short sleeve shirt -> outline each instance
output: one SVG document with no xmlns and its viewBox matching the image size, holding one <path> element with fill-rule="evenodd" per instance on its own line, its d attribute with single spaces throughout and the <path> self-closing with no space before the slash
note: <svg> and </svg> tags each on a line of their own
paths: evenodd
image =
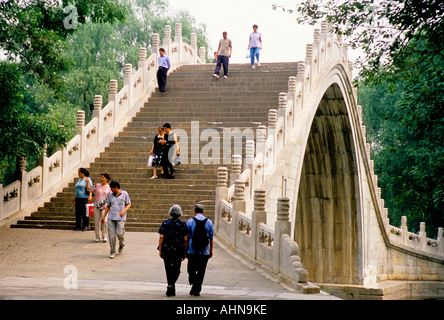
<svg viewBox="0 0 444 320">
<path fill-rule="evenodd" d="M 190 238 L 189 243 L 187 254 L 193 254 L 210 255 L 210 246 L 208 243 L 208 245 L 205 249 L 198 252 L 195 251 L 192 245 L 192 234 L 193 234 L 196 223 L 193 218 L 192 218 L 187 221 L 187 223 L 188 233 Z M 213 239 L 214 235 L 214 227 L 213 223 L 209 218 L 205 224 L 205 228 L 207 232 L 208 239 Z M 206 218 L 203 214 L 199 213 L 194 216 L 197 220 L 202 221 Z"/>
<path fill-rule="evenodd" d="M 188 230 L 186 224 L 182 220 L 178 219 L 169 219 L 164 221 L 159 229 L 158 233 L 164 236 L 161 253 L 162 258 L 182 258 L 185 253 L 185 244 L 184 237 L 188 235 Z"/>
<path fill-rule="evenodd" d="M 262 38 L 261 37 L 261 33 L 259 32 L 252 32 L 250 35 L 249 40 L 249 44 L 250 48 L 259 47 L 261 47 Z"/>
<path fill-rule="evenodd" d="M 230 48 L 232 48 L 232 43 L 230 39 L 224 39 L 222 38 L 219 42 L 220 49 L 219 50 L 218 54 L 222 56 L 229 56 L 230 52 Z"/>
<path fill-rule="evenodd" d="M 119 214 L 125 209 L 127 205 L 131 203 L 131 202 L 130 198 L 128 194 L 125 190 L 121 190 L 120 194 L 116 197 L 112 192 L 109 195 L 108 199 L 107 206 L 111 208 L 108 214 L 108 219 L 116 221 L 126 221 L 127 215 L 127 211 L 122 218 Z"/>
</svg>

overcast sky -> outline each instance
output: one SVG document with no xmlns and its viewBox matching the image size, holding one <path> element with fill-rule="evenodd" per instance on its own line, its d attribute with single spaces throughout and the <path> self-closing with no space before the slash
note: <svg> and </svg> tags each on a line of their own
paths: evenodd
<svg viewBox="0 0 444 320">
<path fill-rule="evenodd" d="M 285 13 L 281 10 L 272 10 L 272 4 L 276 3 L 290 7 L 289 2 L 294 4 L 295 0 L 225 0 L 218 1 L 210 0 L 169 0 L 170 7 L 174 10 L 179 9 L 187 10 L 198 22 L 207 25 L 207 37 L 213 52 L 217 50 L 218 43 L 222 36 L 222 32 L 226 31 L 233 44 L 233 53 L 230 63 L 245 63 L 249 61 L 245 58 L 248 44 L 248 38 L 254 23 L 259 26 L 258 31 L 262 33 L 263 48 L 261 54 L 261 62 L 292 62 L 304 60 L 306 44 L 313 42 L 313 34 L 314 26 L 301 26 L 296 23 L 294 14 Z"/>
</svg>

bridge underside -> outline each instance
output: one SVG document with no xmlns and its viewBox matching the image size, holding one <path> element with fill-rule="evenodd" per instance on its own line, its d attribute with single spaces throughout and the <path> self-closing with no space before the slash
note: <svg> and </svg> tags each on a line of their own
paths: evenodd
<svg viewBox="0 0 444 320">
<path fill-rule="evenodd" d="M 304 158 L 297 204 L 295 231 L 295 240 L 300 245 L 301 258 L 308 273 L 310 281 L 320 283 L 340 283 L 359 284 L 361 276 L 359 258 L 359 190 L 357 168 L 351 128 L 344 99 L 338 86 L 334 84 L 328 88 L 319 105 L 311 127 Z"/>
</svg>

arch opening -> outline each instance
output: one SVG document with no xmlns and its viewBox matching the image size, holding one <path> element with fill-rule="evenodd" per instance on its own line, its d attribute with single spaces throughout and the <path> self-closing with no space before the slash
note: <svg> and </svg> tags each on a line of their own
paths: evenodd
<svg viewBox="0 0 444 320">
<path fill-rule="evenodd" d="M 346 105 L 341 90 L 337 84 L 333 84 L 326 91 L 319 104 L 312 123 L 304 156 L 298 195 L 294 238 L 299 244 L 301 257 L 309 276 L 309 281 L 317 283 L 341 283 L 360 284 L 359 251 L 359 220 L 360 208 L 358 174 L 352 131 Z"/>
</svg>

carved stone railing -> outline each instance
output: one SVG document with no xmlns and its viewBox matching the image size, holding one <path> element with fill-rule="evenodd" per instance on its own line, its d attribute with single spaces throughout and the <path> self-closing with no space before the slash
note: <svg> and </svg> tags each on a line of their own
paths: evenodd
<svg viewBox="0 0 444 320">
<path fill-rule="evenodd" d="M 228 244 L 244 257 L 272 273 L 277 275 L 280 281 L 293 286 L 297 291 L 307 293 L 318 293 L 320 288 L 308 282 L 308 272 L 303 268 L 299 254 L 299 246 L 290 238 L 289 203 L 289 198 L 279 198 L 277 206 L 279 217 L 273 229 L 267 225 L 265 206 L 265 190 L 254 190 L 254 210 L 249 214 L 245 213 L 246 204 L 245 197 L 246 193 L 245 182 L 240 179 L 235 180 L 233 197 L 229 202 L 228 177 L 228 170 L 225 166 L 218 169 L 218 170 L 218 178 L 216 196 L 215 226 L 218 239 Z"/>
<path fill-rule="evenodd" d="M 25 170 L 26 159 L 21 159 L 19 167 L 19 179 L 6 187 L 0 184 L 0 192 L 3 196 L 0 200 L 0 226 L 11 223 L 31 213 L 35 210 L 75 177 L 79 167 L 87 165 L 104 150 L 118 132 L 125 126 L 151 95 L 157 86 L 156 76 L 160 43 L 160 34 L 154 34 L 152 40 L 151 55 L 147 58 L 147 48 L 141 47 L 139 53 L 139 60 L 136 72 L 131 64 L 125 64 L 124 86 L 118 91 L 118 81 L 114 79 L 110 80 L 110 90 L 107 105 L 103 107 L 103 97 L 99 95 L 94 96 L 94 108 L 91 121 L 85 125 L 85 111 L 78 111 L 75 135 L 66 146 L 48 157 L 45 150 L 36 168 L 29 172 Z M 171 71 L 185 64 L 192 64 L 205 63 L 205 48 L 197 49 L 197 34 L 191 34 L 191 44 L 187 44 L 182 41 L 182 24 L 176 24 L 174 42 L 171 39 L 171 26 L 165 26 L 165 37 L 162 45 L 171 61 Z"/>
</svg>

